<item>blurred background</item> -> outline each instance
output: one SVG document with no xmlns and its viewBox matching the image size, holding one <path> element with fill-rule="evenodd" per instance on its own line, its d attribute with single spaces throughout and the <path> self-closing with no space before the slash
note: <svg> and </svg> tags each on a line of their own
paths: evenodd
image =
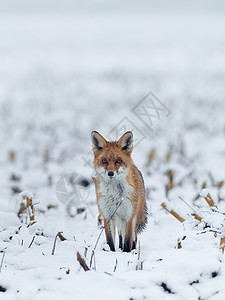
<svg viewBox="0 0 225 300">
<path fill-rule="evenodd" d="M 225 106 L 225 3 L 221 1 L 106 1 L 101 0 L 87 1 L 1 1 L 0 22 L 0 165 L 1 192 L 5 200 L 24 188 L 29 188 L 48 202 L 55 201 L 54 186 L 61 174 L 73 171 L 81 173 L 89 179 L 93 171 L 86 162 L 91 160 L 90 152 L 91 148 L 90 132 L 95 129 L 105 136 L 125 117 L 132 121 L 145 137 L 136 147 L 133 155 L 135 162 L 144 173 L 146 184 L 152 191 L 151 198 L 165 196 L 164 188 L 159 186 L 167 181 L 166 169 L 174 168 L 178 180 L 191 173 L 194 183 L 188 186 L 189 192 L 195 194 L 205 180 L 211 184 L 224 179 L 225 144 L 224 140 L 225 126 L 224 110 Z M 161 116 L 152 130 L 148 130 L 143 122 L 135 117 L 132 110 L 143 98 L 151 90 L 170 111 L 169 117 Z M 118 131 L 135 130 L 127 125 Z M 154 161 L 150 161 L 153 152 Z M 159 194 L 154 194 L 158 187 Z"/>
<path fill-rule="evenodd" d="M 0 292 L 7 290 L 5 294 L 10 299 L 48 299 L 91 299 L 129 299 L 169 299 L 173 296 L 180 299 L 224 299 L 224 260 L 219 253 L 220 241 L 219 232 L 224 230 L 225 191 L 225 0 L 167 0 L 141 1 L 97 0 L 85 1 L 69 0 L 1 0 L 0 9 L 0 266 Z M 90 135 L 92 130 L 97 130 L 108 139 L 115 139 L 128 130 L 134 131 L 135 146 L 132 155 L 134 162 L 143 174 L 149 211 L 149 225 L 140 237 L 139 255 L 107 252 L 105 237 L 97 226 L 98 212 L 94 188 L 91 177 L 93 173 Z M 77 250 L 90 266 L 90 258 L 96 246 L 94 263 L 98 271 L 84 273 L 76 260 Z M 25 190 L 31 191 L 22 194 L 32 198 L 35 209 L 32 214 L 36 223 L 29 216 L 25 201 L 19 193 Z M 208 188 L 216 207 L 215 212 L 199 194 L 203 188 Z M 161 207 L 162 201 L 187 221 L 181 224 Z M 74 191 L 74 182 L 79 175 L 84 192 L 82 198 L 80 190 Z M 205 218 L 200 224 L 193 220 L 193 208 Z M 61 190 L 74 199 L 68 207 L 68 198 L 59 198 Z"/>
</svg>

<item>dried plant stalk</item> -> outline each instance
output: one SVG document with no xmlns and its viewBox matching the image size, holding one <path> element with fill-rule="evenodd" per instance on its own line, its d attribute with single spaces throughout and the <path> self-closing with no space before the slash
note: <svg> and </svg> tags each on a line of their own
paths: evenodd
<svg viewBox="0 0 225 300">
<path fill-rule="evenodd" d="M 77 260 L 80 264 L 82 268 L 83 268 L 85 272 L 90 270 L 85 261 L 81 256 L 79 252 L 77 252 Z"/>
<path fill-rule="evenodd" d="M 19 218 L 22 213 L 23 215 L 23 213 L 26 209 L 26 205 L 22 202 L 21 204 L 20 202 L 20 207 L 18 212 L 17 215 Z"/>
<path fill-rule="evenodd" d="M 155 156 L 155 149 L 154 148 L 149 152 L 148 157 L 148 159 L 147 166 L 151 166 L 150 165 Z"/>
<path fill-rule="evenodd" d="M 61 241 L 65 241 L 66 239 L 62 234 L 62 232 L 58 232 L 58 237 L 59 237 Z"/>
<path fill-rule="evenodd" d="M 172 210 L 167 209 L 166 204 L 163 202 L 161 205 L 162 209 L 163 208 L 177 219 L 181 222 L 182 222 L 186 221 L 175 212 Z"/>
<path fill-rule="evenodd" d="M 2 268 L 5 255 L 5 251 L 4 250 L 2 257 L 0 267 L 0 274 L 2 269 Z"/>
<path fill-rule="evenodd" d="M 166 162 L 169 162 L 171 158 L 173 151 L 173 145 L 170 145 L 169 150 L 166 155 L 166 159 L 165 157 Z"/>
<path fill-rule="evenodd" d="M 166 196 L 168 196 L 169 191 L 174 188 L 175 184 L 174 186 L 174 172 L 173 170 L 169 170 L 167 171 L 167 175 L 169 178 L 169 182 L 166 186 Z"/>
<path fill-rule="evenodd" d="M 16 155 L 14 151 L 10 151 L 9 154 L 9 160 L 12 162 L 14 162 L 16 157 Z"/>
<path fill-rule="evenodd" d="M 195 209 L 188 204 L 183 198 L 179 196 L 179 200 L 180 199 L 190 208 L 195 212 L 191 215 L 194 216 L 195 219 L 201 222 L 202 218 L 203 217 L 200 217 L 197 213 L 196 215 Z"/>
<path fill-rule="evenodd" d="M 217 188 L 220 189 L 223 187 L 224 183 L 224 181 L 221 181 L 217 183 Z"/>
<path fill-rule="evenodd" d="M 45 149 L 44 154 L 44 162 L 45 164 L 49 162 L 50 159 L 49 154 L 49 149 L 47 149 L 49 148 Z"/>
<path fill-rule="evenodd" d="M 201 222 L 202 220 L 202 218 L 195 213 L 191 215 L 194 216 L 195 219 Z"/>
<path fill-rule="evenodd" d="M 212 208 L 214 207 L 217 208 L 217 207 L 214 202 L 210 194 L 208 193 L 206 197 L 204 195 L 204 198 L 210 207 L 211 207 L 212 211 L 214 211 L 216 210 Z"/>
<path fill-rule="evenodd" d="M 178 249 L 181 249 L 182 248 L 182 244 L 181 241 L 184 241 L 186 238 L 186 236 L 183 236 L 182 239 L 178 237 L 177 241 L 177 245 Z"/>
<path fill-rule="evenodd" d="M 55 254 L 55 250 L 56 246 L 57 237 L 59 237 L 61 241 L 65 241 L 66 239 L 62 234 L 62 232 L 58 232 L 55 237 L 53 245 L 52 252 L 51 254 L 54 255 Z"/>
<path fill-rule="evenodd" d="M 20 206 L 18 213 L 18 217 L 22 218 L 21 217 L 21 214 L 23 217 L 23 215 L 26 211 L 26 218 L 28 214 L 29 220 L 29 222 L 28 227 L 34 225 L 32 224 L 36 223 L 35 218 L 35 212 L 34 205 L 32 201 L 33 201 L 34 196 L 30 191 L 26 190 L 19 194 Z"/>
<path fill-rule="evenodd" d="M 29 244 L 28 248 L 32 248 L 31 247 L 34 241 L 36 236 L 34 235 L 32 239 L 30 244 Z"/>
<path fill-rule="evenodd" d="M 35 221 L 34 208 L 34 206 L 32 202 L 32 198 L 27 197 L 29 196 L 23 195 L 22 197 L 25 201 L 26 199 L 26 203 L 28 211 L 30 222 L 32 225 Z"/>
<path fill-rule="evenodd" d="M 52 176 L 50 174 L 48 177 L 48 186 L 52 186 Z"/>
<path fill-rule="evenodd" d="M 222 253 L 224 253 L 225 245 L 225 236 L 221 238 L 220 244 L 220 248 L 222 251 Z"/>
<path fill-rule="evenodd" d="M 140 250 L 141 252 L 140 247 L 140 242 L 139 240 L 138 247 L 138 259 L 136 267 L 136 270 L 143 270 L 143 261 L 140 260 Z"/>
<path fill-rule="evenodd" d="M 177 248 L 180 249 L 182 248 L 182 246 L 180 238 L 178 238 L 177 241 Z"/>
</svg>

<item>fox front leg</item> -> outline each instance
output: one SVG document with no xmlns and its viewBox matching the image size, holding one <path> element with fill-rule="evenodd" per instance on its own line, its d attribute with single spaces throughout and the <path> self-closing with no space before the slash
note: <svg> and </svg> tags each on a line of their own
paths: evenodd
<svg viewBox="0 0 225 300">
<path fill-rule="evenodd" d="M 132 221 L 130 221 L 127 223 L 125 236 L 124 241 L 124 246 L 123 251 L 126 252 L 130 252 L 132 249 Z"/>
<path fill-rule="evenodd" d="M 122 251 L 123 249 L 123 238 L 121 234 L 119 234 L 119 247 Z"/>
<path fill-rule="evenodd" d="M 125 221 L 122 221 L 120 225 L 118 230 L 119 236 L 119 248 L 122 250 L 124 250 L 124 242 L 125 238 L 126 230 L 127 225 Z"/>
<path fill-rule="evenodd" d="M 115 230 L 114 226 L 111 221 L 109 223 L 108 220 L 104 218 L 104 223 L 106 239 L 108 246 L 109 244 L 110 250 L 115 252 L 114 239 Z"/>
<path fill-rule="evenodd" d="M 128 222 L 126 228 L 126 232 L 124 240 L 124 246 L 123 251 L 126 252 L 130 252 L 135 249 L 136 249 L 137 239 L 136 221 L 136 217 L 134 217 Z"/>
</svg>

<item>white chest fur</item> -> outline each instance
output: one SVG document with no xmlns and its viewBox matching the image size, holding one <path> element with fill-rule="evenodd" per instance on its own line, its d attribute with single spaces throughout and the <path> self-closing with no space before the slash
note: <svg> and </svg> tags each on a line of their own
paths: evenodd
<svg viewBox="0 0 225 300">
<path fill-rule="evenodd" d="M 133 211 L 133 207 L 131 202 L 129 198 L 133 190 L 133 186 L 129 185 L 126 179 L 126 174 L 120 174 L 116 178 L 110 179 L 106 177 L 102 177 L 100 181 L 99 190 L 101 196 L 99 200 L 99 205 L 102 212 L 105 218 L 109 220 L 111 219 L 115 221 L 115 225 L 118 226 L 117 223 L 124 222 L 128 222 L 131 217 Z"/>
</svg>

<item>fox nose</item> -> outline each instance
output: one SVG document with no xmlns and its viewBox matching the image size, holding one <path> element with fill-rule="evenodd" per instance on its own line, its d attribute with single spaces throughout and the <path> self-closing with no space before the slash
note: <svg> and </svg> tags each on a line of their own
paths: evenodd
<svg viewBox="0 0 225 300">
<path fill-rule="evenodd" d="M 114 176 L 114 172 L 113 171 L 109 171 L 108 174 L 108 175 L 110 178 Z"/>
</svg>

